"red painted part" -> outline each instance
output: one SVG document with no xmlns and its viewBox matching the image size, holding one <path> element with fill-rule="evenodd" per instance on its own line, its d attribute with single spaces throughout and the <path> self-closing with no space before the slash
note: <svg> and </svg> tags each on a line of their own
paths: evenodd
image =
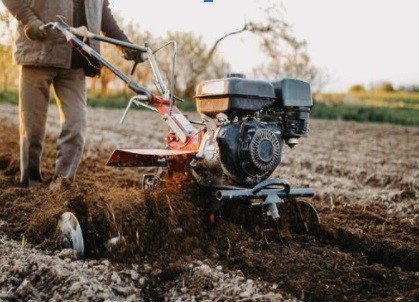
<svg viewBox="0 0 419 302">
<path fill-rule="evenodd" d="M 201 132 L 196 133 L 194 136 L 188 135 L 185 143 L 179 140 L 179 139 L 175 133 L 171 132 L 170 131 L 167 135 L 165 140 L 169 150 L 182 150 L 195 152 L 197 153 L 199 149 L 200 144 L 202 137 Z"/>
<path fill-rule="evenodd" d="M 171 117 L 176 124 L 182 131 L 186 137 L 186 142 L 181 142 L 174 132 L 169 132 L 166 138 L 166 142 L 170 150 L 188 150 L 198 152 L 200 144 L 202 137 L 201 133 L 193 126 L 182 112 L 175 106 L 171 107 L 160 103 L 155 105 L 155 107 L 158 111 L 161 116 L 167 115 Z"/>
<path fill-rule="evenodd" d="M 194 151 L 180 150 L 152 149 L 119 149 L 114 151 L 107 162 L 107 166 L 127 167 L 144 167 L 161 166 L 165 166 L 165 160 L 169 163 L 170 167 L 172 167 L 177 171 L 183 171 L 184 169 L 178 167 L 179 163 L 183 163 L 181 159 L 185 160 L 189 162 L 194 154 L 197 154 Z M 185 165 L 181 164 L 182 168 Z"/>
<path fill-rule="evenodd" d="M 161 116 L 175 124 L 183 133 L 186 139 L 183 143 L 176 134 L 172 131 L 167 134 L 166 139 L 166 143 L 169 149 L 122 149 L 114 151 L 108 160 L 107 165 L 121 167 L 140 167 L 167 166 L 169 169 L 169 173 L 175 171 L 184 172 L 188 171 L 184 163 L 189 164 L 193 157 L 198 152 L 203 133 L 195 128 L 180 110 L 175 106 L 170 107 L 170 101 L 161 97 L 153 96 L 152 100 L 156 109 Z"/>
<path fill-rule="evenodd" d="M 209 216 L 209 222 L 213 224 L 216 222 L 215 215 L 214 211 L 213 213 L 212 211 Z"/>
<path fill-rule="evenodd" d="M 152 95 L 152 99 L 151 101 L 157 105 L 163 104 L 168 105 L 170 105 L 170 100 L 166 99 L 165 100 L 162 96 L 158 96 Z"/>
</svg>

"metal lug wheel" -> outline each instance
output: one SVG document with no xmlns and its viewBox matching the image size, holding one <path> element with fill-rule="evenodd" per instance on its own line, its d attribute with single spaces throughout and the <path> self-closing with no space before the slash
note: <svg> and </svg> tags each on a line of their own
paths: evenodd
<svg viewBox="0 0 419 302">
<path fill-rule="evenodd" d="M 72 212 L 66 212 L 62 214 L 58 223 L 59 230 L 61 231 L 60 239 L 60 244 L 62 249 L 72 249 L 76 251 L 77 259 L 83 259 L 84 255 L 84 243 L 82 231 L 79 223 L 76 217 Z"/>
</svg>

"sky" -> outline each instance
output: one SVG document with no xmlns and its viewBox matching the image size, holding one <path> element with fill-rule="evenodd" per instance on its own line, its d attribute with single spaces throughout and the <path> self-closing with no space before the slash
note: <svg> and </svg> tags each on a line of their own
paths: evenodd
<svg viewBox="0 0 419 302">
<path fill-rule="evenodd" d="M 307 41 L 309 54 L 314 64 L 327 72 L 329 76 L 328 84 L 323 88 L 327 91 L 342 92 L 355 84 L 362 84 L 367 88 L 382 81 L 390 81 L 394 86 L 419 84 L 419 41 L 417 37 L 419 29 L 419 0 L 273 0 L 281 2 L 285 10 L 285 20 L 292 24 L 296 37 Z M 208 2 L 201 0 L 159 0 L 145 1 L 123 0 L 109 0 L 112 10 L 118 12 L 126 19 L 138 22 L 142 29 L 150 31 L 157 35 L 163 35 L 167 32 L 176 30 L 193 32 L 202 36 L 209 45 L 225 33 L 241 28 L 246 20 L 257 20 L 264 17 L 259 8 L 268 2 L 261 0 L 215 0 Z M 232 67 L 232 72 L 241 72 L 247 74 L 263 60 L 256 37 L 242 35 L 226 39 L 220 46 L 219 50 Z"/>
<path fill-rule="evenodd" d="M 401 85 L 419 84 L 419 39 L 417 38 L 419 29 L 419 0 L 282 0 L 286 20 L 293 25 L 296 36 L 307 41 L 309 54 L 314 64 L 327 71 L 329 75 L 329 82 L 325 90 L 338 92 L 345 91 L 354 84 L 361 84 L 367 87 L 382 81 L 389 81 L 396 86 Z M 215 0 L 211 3 L 203 0 L 156 0 L 144 2 L 128 0 L 110 0 L 112 9 L 118 11 L 125 17 L 137 21 L 142 27 L 158 34 L 163 34 L 169 30 L 192 31 L 203 36 L 209 44 L 226 32 L 240 28 L 244 24 L 244 20 L 256 20 L 263 16 L 258 9 L 265 1 L 249 0 Z M 235 71 L 247 73 L 262 60 L 256 38 L 233 37 L 223 42 L 220 49 Z"/>
</svg>

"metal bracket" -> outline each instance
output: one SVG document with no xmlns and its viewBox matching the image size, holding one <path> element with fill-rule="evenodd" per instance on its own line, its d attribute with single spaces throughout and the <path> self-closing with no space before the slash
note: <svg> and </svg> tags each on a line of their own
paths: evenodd
<svg viewBox="0 0 419 302">
<path fill-rule="evenodd" d="M 263 201 L 253 205 L 258 206 L 262 205 L 266 206 L 274 219 L 279 218 L 279 212 L 278 214 L 277 204 L 284 202 L 284 198 L 309 197 L 314 196 L 314 190 L 310 188 L 303 188 L 291 189 L 290 185 L 287 180 L 279 179 L 266 179 L 252 188 L 243 188 L 221 189 L 215 193 L 216 199 L 220 201 L 237 200 L 242 200 L 257 199 Z"/>
<path fill-rule="evenodd" d="M 156 190 L 159 186 L 161 182 L 160 178 L 153 174 L 144 174 L 142 180 L 142 189 L 145 190 L 152 190 L 152 191 Z"/>
<path fill-rule="evenodd" d="M 277 194 L 273 193 L 267 195 L 263 203 L 262 204 L 268 207 L 269 212 L 270 212 L 273 219 L 276 219 L 280 217 L 279 213 L 278 212 L 277 204 L 281 203 L 284 201 L 280 198 L 279 198 Z"/>
</svg>

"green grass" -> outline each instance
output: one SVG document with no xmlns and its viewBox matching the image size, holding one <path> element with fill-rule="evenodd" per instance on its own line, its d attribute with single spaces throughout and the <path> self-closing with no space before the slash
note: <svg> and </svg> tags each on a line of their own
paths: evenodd
<svg viewBox="0 0 419 302">
<path fill-rule="evenodd" d="M 316 118 L 342 120 L 364 122 L 389 123 L 410 126 L 419 126 L 419 110 L 404 108 L 386 108 L 365 106 L 346 104 L 329 104 L 318 102 L 316 102 L 311 112 L 310 117 Z"/>
<path fill-rule="evenodd" d="M 365 94 L 360 96 L 361 101 L 365 103 L 374 104 L 374 102 L 377 106 L 384 107 L 389 107 L 406 108 L 419 109 L 419 93 L 394 92 L 389 92 L 387 93 L 375 93 Z"/>
<path fill-rule="evenodd" d="M 378 94 L 361 94 L 352 95 L 342 94 L 319 94 L 315 95 L 315 104 L 312 110 L 311 117 L 316 118 L 342 120 L 365 122 L 390 123 L 411 126 L 419 126 L 419 93 L 392 93 Z M 123 94 L 117 94 L 103 97 L 93 94 L 89 94 L 88 99 L 88 106 L 93 107 L 116 108 L 125 108 L 129 101 L 130 97 Z M 0 93 L 0 102 L 5 102 L 17 105 L 18 95 L 17 91 L 4 91 Z M 177 101 L 176 104 L 183 112 L 193 112 L 196 110 L 195 101 L 188 99 L 182 103 Z"/>
<path fill-rule="evenodd" d="M 122 95 L 115 95 L 111 97 L 106 97 L 106 98 L 95 95 L 89 95 L 88 98 L 87 103 L 89 107 L 100 107 L 116 109 L 119 108 L 124 108 L 126 107 L 128 103 L 130 98 L 129 96 L 125 97 Z"/>
<path fill-rule="evenodd" d="M 375 92 L 371 93 L 355 93 L 349 94 L 325 93 L 321 93 L 315 94 L 315 99 L 321 102 L 327 103 L 340 104 L 353 104 L 365 106 L 385 108 L 407 108 L 412 109 L 419 110 L 419 93 L 410 92 L 382 92 L 380 93 Z"/>
<path fill-rule="evenodd" d="M 411 126 L 419 126 L 419 93 L 397 92 L 385 92 L 380 93 L 356 93 L 350 94 L 320 93 L 315 95 L 315 105 L 310 116 L 317 118 L 348 120 L 363 122 L 367 122 L 390 123 Z"/>
<path fill-rule="evenodd" d="M 117 95 L 110 96 L 106 97 L 102 97 L 93 95 L 88 95 L 88 106 L 91 107 L 117 108 L 125 108 L 130 100 L 131 96 Z M 180 110 L 188 112 L 192 112 L 196 110 L 195 100 L 187 99 L 183 102 L 177 101 L 175 103 Z M 143 107 L 139 107 L 133 106 L 132 108 L 140 109 L 144 109 Z"/>
<path fill-rule="evenodd" d="M 18 103 L 18 92 L 16 91 L 12 91 L 12 90 L 10 91 L 1 91 L 0 94 L 0 102 L 3 103 L 8 103 L 17 105 Z"/>
<path fill-rule="evenodd" d="M 130 95 L 118 94 L 111 95 L 106 97 L 102 97 L 97 94 L 92 93 L 88 95 L 88 101 L 87 99 L 88 106 L 93 108 L 97 107 L 115 109 L 120 109 L 126 107 L 131 97 Z M 0 103 L 8 103 L 16 105 L 18 104 L 18 93 L 15 89 L 10 91 L 4 91 L 0 92 Z M 176 101 L 175 103 L 177 107 L 184 111 L 191 112 L 196 111 L 196 106 L 194 100 L 191 99 L 187 99 L 183 102 Z M 51 103 L 54 103 L 53 97 L 51 97 Z M 143 109 L 134 106 L 131 108 Z"/>
</svg>

